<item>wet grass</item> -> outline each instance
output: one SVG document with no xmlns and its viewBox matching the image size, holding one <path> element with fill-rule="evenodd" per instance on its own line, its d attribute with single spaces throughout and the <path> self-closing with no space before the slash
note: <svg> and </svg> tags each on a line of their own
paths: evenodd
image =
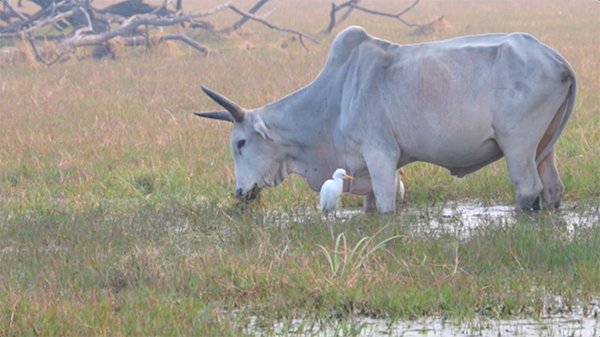
<svg viewBox="0 0 600 337">
<path fill-rule="evenodd" d="M 557 214 L 519 215 L 515 225 L 505 225 L 493 221 L 472 231 L 470 238 L 460 239 L 451 232 L 428 235 L 414 230 L 417 225 L 385 217 L 356 216 L 344 223 L 325 223 L 316 217 L 274 225 L 273 218 L 257 214 L 232 214 L 226 217 L 208 211 L 177 206 L 159 209 L 141 205 L 125 214 L 98 212 L 86 214 L 57 214 L 45 217 L 11 214 L 3 214 L 0 234 L 4 241 L 1 253 L 2 314 L 3 334 L 80 335 L 124 335 L 220 333 L 240 334 L 252 316 L 259 317 L 257 325 L 267 328 L 276 320 L 306 317 L 321 321 L 359 315 L 397 319 L 437 315 L 467 318 L 477 314 L 489 317 L 537 316 L 550 313 L 544 298 L 550 294 L 563 296 L 565 305 L 561 310 L 584 304 L 600 293 L 600 228 L 595 226 L 570 233 Z M 348 264 L 345 272 L 333 271 L 331 254 Z M 341 232 L 347 244 L 339 244 Z"/>
<path fill-rule="evenodd" d="M 250 322 L 269 331 L 275 321 L 307 316 L 307 325 L 359 315 L 397 319 L 437 315 L 454 318 L 539 316 L 551 310 L 567 310 L 600 297 L 600 229 L 597 223 L 582 220 L 581 226 L 566 225 L 559 213 L 520 214 L 512 222 L 492 218 L 465 237 L 452 230 L 428 231 L 426 222 L 449 200 L 477 200 L 484 204 L 510 204 L 514 193 L 502 160 L 464 179 L 451 178 L 444 170 L 420 163 L 407 167 L 407 199 L 419 212 L 388 217 L 358 215 L 346 221 L 325 222 L 316 213 L 317 197 L 299 177 L 289 177 L 280 187 L 263 192 L 260 204 L 240 213 L 232 196 L 234 177 L 228 146 L 229 125 L 196 119 L 189 112 L 216 108 L 197 89 L 206 83 L 247 107 L 260 106 L 309 82 L 321 68 L 331 40 L 327 39 L 306 53 L 297 43 L 281 49 L 282 36 L 252 25 L 245 35 L 209 42 L 220 53 L 204 58 L 183 50 L 125 55 L 120 60 L 71 62 L 48 68 L 0 65 L 0 336 L 33 335 L 174 335 L 241 336 Z M 583 211 L 597 210 L 600 198 L 600 98 L 600 65 L 596 55 L 595 3 L 531 3 L 531 8 L 516 2 L 459 6 L 425 2 L 412 19 L 420 21 L 445 13 L 453 28 L 430 39 L 490 31 L 530 31 L 569 58 L 579 75 L 579 93 L 575 111 L 557 147 L 559 163 L 570 204 L 581 205 Z M 327 19 L 311 16 L 308 5 L 284 5 L 269 18 L 311 32 Z M 352 22 L 361 24 L 374 34 L 405 43 L 418 40 L 394 23 L 358 15 Z M 550 295 L 563 296 L 566 305 L 561 309 L 550 309 L 544 299 Z M 343 200 L 346 208 L 360 208 L 361 199 L 349 195 Z M 340 335 L 352 335 L 361 327 L 350 324 L 341 328 Z M 450 220 L 457 228 L 464 227 L 459 216 Z M 288 21 L 290 11 L 304 13 Z M 328 3 L 314 2 L 328 11 Z"/>
</svg>

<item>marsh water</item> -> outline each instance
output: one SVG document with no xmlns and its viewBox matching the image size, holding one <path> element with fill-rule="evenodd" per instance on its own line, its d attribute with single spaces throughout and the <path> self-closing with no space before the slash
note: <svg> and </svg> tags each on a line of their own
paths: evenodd
<svg viewBox="0 0 600 337">
<path fill-rule="evenodd" d="M 545 298 L 544 316 L 535 318 L 492 319 L 486 317 L 477 317 L 462 321 L 454 321 L 435 316 L 408 320 L 392 321 L 384 318 L 356 317 L 342 321 L 325 323 L 302 319 L 295 319 L 284 322 L 265 322 L 253 316 L 245 327 L 247 334 L 262 336 L 369 336 L 373 337 L 394 336 L 442 336 L 446 337 L 459 336 L 503 337 L 520 336 L 537 336 L 600 337 L 600 299 L 591 299 L 586 303 L 579 303 L 575 308 L 565 304 L 561 297 L 549 295 Z M 401 205 L 393 221 L 410 224 L 414 234 L 423 236 L 451 234 L 465 240 L 484 226 L 510 226 L 525 221 L 537 222 L 542 216 L 563 228 L 567 238 L 580 230 L 600 225 L 600 202 L 590 203 L 581 203 L 567 202 L 558 210 L 529 213 L 517 212 L 512 205 L 486 205 L 476 201 L 460 201 L 425 207 L 421 206 Z M 276 212 L 265 214 L 263 222 L 284 226 L 292 222 L 299 223 L 308 223 L 322 216 L 313 210 L 300 214 L 292 214 Z M 336 221 L 343 222 L 364 216 L 362 210 L 358 209 L 344 209 L 338 212 Z M 177 231 L 186 231 L 189 227 L 188 223 L 179 224 Z"/>
<path fill-rule="evenodd" d="M 600 337 L 600 300 L 593 299 L 574 308 L 562 309 L 563 302 L 560 296 L 549 296 L 546 300 L 545 316 L 537 318 L 522 318 L 495 320 L 479 317 L 465 321 L 452 321 L 439 317 L 428 317 L 407 321 L 394 321 L 364 317 L 356 317 L 347 321 L 319 324 L 300 319 L 285 322 L 274 322 L 272 326 L 259 328 L 254 318 L 248 326 L 246 331 L 256 335 L 297 336 L 371 336 L 375 337 L 392 336 L 480 336 L 484 337 L 543 336 Z M 510 226 L 522 221 L 536 221 L 538 217 L 544 216 L 562 226 L 567 237 L 571 236 L 579 230 L 600 224 L 600 204 L 565 203 L 560 210 L 531 213 L 516 212 L 512 205 L 484 205 L 475 201 L 463 201 L 428 207 L 415 207 L 406 205 L 398 210 L 398 221 L 414 224 L 414 231 L 423 235 L 455 234 L 462 239 L 468 239 L 471 234 L 482 226 Z M 351 210 L 345 209 L 337 213 L 338 221 L 347 221 L 363 214 L 361 210 Z M 283 216 L 278 220 L 303 222 L 300 218 Z"/>
<path fill-rule="evenodd" d="M 455 234 L 461 238 L 468 238 L 472 231 L 484 225 L 514 225 L 520 220 L 528 220 L 535 221 L 538 216 L 549 216 L 553 221 L 563 225 L 567 233 L 572 235 L 579 229 L 600 224 L 600 203 L 565 203 L 559 210 L 555 210 L 529 213 L 516 211 L 513 205 L 484 205 L 476 201 L 463 201 L 459 202 L 449 202 L 442 205 L 434 205 L 430 207 L 399 206 L 398 211 L 398 221 L 414 223 L 414 230 L 424 234 L 435 234 L 448 233 Z M 337 214 L 341 220 L 347 220 L 364 213 L 360 210 L 343 210 Z"/>
<path fill-rule="evenodd" d="M 397 321 L 393 322 L 383 319 L 375 319 L 364 317 L 357 317 L 348 321 L 330 324 L 309 323 L 300 319 L 284 323 L 278 322 L 266 329 L 257 327 L 255 316 L 250 322 L 246 330 L 249 334 L 271 336 L 313 336 L 326 337 L 341 336 L 382 337 L 393 336 L 416 337 L 465 337 L 469 336 L 490 337 L 521 337 L 525 336 L 562 337 L 600 337 L 600 318 L 587 317 L 581 312 L 576 312 L 566 316 L 551 316 L 538 319 L 528 319 L 494 320 L 479 318 L 463 322 L 447 320 L 439 317 L 430 317 L 409 321 Z"/>
</svg>

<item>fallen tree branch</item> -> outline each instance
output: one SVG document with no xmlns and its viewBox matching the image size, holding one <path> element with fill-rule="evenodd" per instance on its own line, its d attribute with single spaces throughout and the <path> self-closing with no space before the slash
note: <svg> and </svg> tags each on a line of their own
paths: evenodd
<svg viewBox="0 0 600 337">
<path fill-rule="evenodd" d="M 350 5 L 351 8 L 370 14 L 380 16 L 396 19 L 405 25 L 409 27 L 419 26 L 416 24 L 410 23 L 405 20 L 401 18 L 401 16 L 413 8 L 418 4 L 419 0 L 416 0 L 413 4 L 399 13 L 397 14 L 393 14 L 382 12 L 377 11 L 366 8 L 353 4 Z"/>
<path fill-rule="evenodd" d="M 395 15 L 400 16 L 401 16 L 414 8 L 419 2 L 419 0 L 416 0 L 414 3 L 399 13 Z"/>
<path fill-rule="evenodd" d="M 245 16 L 242 17 L 242 18 L 231 26 L 220 31 L 223 33 L 229 33 L 237 30 L 243 26 L 246 22 L 250 20 L 250 18 Z M 248 13 L 253 15 L 270 0 L 259 0 L 255 5 L 251 7 Z"/>
<path fill-rule="evenodd" d="M 350 0 L 345 2 L 338 5 L 331 3 L 330 20 L 328 26 L 321 32 L 324 34 L 329 34 L 333 31 L 334 27 L 342 22 L 349 16 L 353 9 L 354 8 L 350 8 L 350 4 L 356 4 L 361 0 Z M 338 12 L 344 8 L 346 8 L 346 11 L 338 21 L 336 17 Z"/>
<path fill-rule="evenodd" d="M 30 33 L 27 34 L 28 41 L 31 47 L 34 52 L 36 61 L 46 64 L 47 64 L 41 53 L 37 47 L 33 38 L 33 35 Z"/>
<path fill-rule="evenodd" d="M 205 55 L 209 53 L 208 49 L 196 41 L 192 39 L 188 36 L 182 33 L 179 34 L 170 34 L 161 36 L 159 39 L 160 42 L 165 41 L 173 40 L 177 40 L 182 42 L 188 45 L 194 49 Z"/>
<path fill-rule="evenodd" d="M 410 34 L 411 36 L 415 36 L 431 34 L 437 33 L 441 32 L 446 29 L 446 24 L 444 18 L 444 14 L 436 19 L 426 24 L 416 25 L 416 27 Z"/>
<path fill-rule="evenodd" d="M 10 4 L 8 0 L 2 0 L 2 2 L 5 8 L 13 15 L 19 18 L 24 21 L 27 21 L 28 18 L 23 14 L 13 8 Z"/>
<path fill-rule="evenodd" d="M 247 12 L 243 11 L 239 9 L 234 5 L 230 5 L 229 8 L 238 14 L 248 18 L 251 20 L 258 22 L 266 26 L 271 29 L 279 31 L 285 33 L 294 35 L 298 37 L 300 42 L 305 49 L 308 49 L 304 43 L 303 38 L 305 38 L 316 44 L 319 44 L 319 41 L 315 38 L 304 33 L 289 29 L 276 26 L 265 20 L 257 17 Z"/>
<path fill-rule="evenodd" d="M 336 26 L 343 22 L 351 13 L 354 9 L 360 11 L 373 15 L 386 17 L 395 19 L 399 21 L 403 24 L 409 27 L 414 27 L 419 25 L 417 24 L 410 23 L 400 17 L 402 16 L 411 10 L 418 4 L 420 0 L 417 0 L 405 9 L 396 14 L 387 13 L 374 10 L 357 5 L 362 0 L 350 0 L 337 5 L 334 3 L 331 4 L 330 19 L 328 26 L 321 32 L 324 34 L 330 34 Z M 346 9 L 339 20 L 337 18 L 338 11 Z"/>
<path fill-rule="evenodd" d="M 194 18 L 206 17 L 207 16 L 213 15 L 217 13 L 230 7 L 231 5 L 231 1 L 227 1 L 229 2 L 224 3 L 213 8 L 209 10 L 200 12 L 193 12 L 193 13 L 189 15 Z"/>
<path fill-rule="evenodd" d="M 82 6 L 78 5 L 69 4 L 68 0 L 64 0 L 58 3 L 52 3 L 47 7 L 43 8 L 32 16 L 28 17 L 20 16 L 21 20 L 5 27 L 1 27 L 0 32 L 7 36 L 11 34 L 17 35 L 21 34 L 25 30 L 36 25 L 41 21 L 49 20 L 56 15 L 60 15 L 64 12 L 70 12 L 71 16 L 64 16 L 62 19 L 68 20 L 79 11 L 83 11 Z M 8 4 L 8 0 L 4 0 L 6 5 Z M 57 20 L 53 22 L 58 22 L 61 20 Z M 17 12 L 13 7 L 13 11 Z"/>
<path fill-rule="evenodd" d="M 119 16 L 108 12 L 97 11 L 87 3 L 83 3 L 73 0 L 63 0 L 57 3 L 52 0 L 47 1 L 43 0 L 36 2 L 41 8 L 33 17 L 26 17 L 10 5 L 7 0 L 0 0 L 13 15 L 19 17 L 19 22 L 12 24 L 8 31 L 0 32 L 0 38 L 23 36 L 29 43 L 37 61 L 48 66 L 63 58 L 67 54 L 71 53 L 80 47 L 95 46 L 103 46 L 116 37 L 122 38 L 122 44 L 128 46 L 139 45 L 140 36 L 148 49 L 152 43 L 150 39 L 150 28 L 171 26 L 187 22 L 201 28 L 212 28 L 211 24 L 204 24 L 196 19 L 211 15 L 228 8 L 230 2 L 216 6 L 206 11 L 199 11 L 184 15 L 177 13 L 172 13 L 165 17 L 159 15 L 166 10 L 167 1 L 147 14 L 143 15 L 135 15 L 131 17 L 119 19 Z M 72 25 L 74 31 L 68 36 L 54 36 L 59 56 L 53 60 L 46 60 L 43 53 L 38 47 L 35 40 L 43 37 L 37 36 L 36 31 L 43 27 L 60 22 L 68 22 L 75 14 L 80 17 L 77 27 Z M 208 54 L 208 49 L 184 33 L 163 35 L 154 43 L 172 40 L 186 44 L 204 55 Z M 120 26 L 116 29 L 100 32 L 96 31 L 93 23 L 98 18 L 107 23 L 120 21 Z"/>
<path fill-rule="evenodd" d="M 351 0 L 344 3 L 347 5 L 342 4 L 342 7 L 348 6 L 349 8 L 343 13 L 338 21 L 338 24 L 340 24 L 344 22 L 350 15 L 352 12 L 354 8 L 353 9 L 352 5 L 356 5 L 362 0 Z"/>
<path fill-rule="evenodd" d="M 67 12 L 60 13 L 54 16 L 46 18 L 46 19 L 36 22 L 28 28 L 24 30 L 23 31 L 23 32 L 28 33 L 32 32 L 37 29 L 50 24 L 53 24 L 66 18 L 74 14 L 76 10 L 71 10 Z"/>
<path fill-rule="evenodd" d="M 318 44 L 318 39 L 303 32 L 279 26 L 270 22 L 266 18 L 274 9 L 265 12 L 264 7 L 270 0 L 256 0 L 253 6 L 247 11 L 240 9 L 228 1 L 204 11 L 183 12 L 183 0 L 163 0 L 160 6 L 148 5 L 142 0 L 122 0 L 104 9 L 97 9 L 92 6 L 93 0 L 28 0 L 42 7 L 35 14 L 26 15 L 10 5 L 9 0 L 0 0 L 0 5 L 4 5 L 0 12 L 9 18 L 6 25 L 0 25 L 0 38 L 20 38 L 29 43 L 37 61 L 48 66 L 64 59 L 66 55 L 82 47 L 95 47 L 91 52 L 91 57 L 115 56 L 119 46 L 145 46 L 150 48 L 165 41 L 176 41 L 186 44 L 204 56 L 210 51 L 199 41 L 193 40 L 191 32 L 195 29 L 201 29 L 217 34 L 227 33 L 238 29 L 251 20 L 281 33 L 293 35 L 306 50 L 305 39 Z M 399 17 L 415 6 L 419 1 L 397 14 L 385 13 L 359 6 L 360 0 L 346 0 L 339 5 L 332 4 L 330 28 L 345 20 L 354 10 L 362 11 L 368 14 L 394 18 L 409 26 L 415 26 Z M 230 10 L 241 17 L 236 19 L 230 27 L 216 31 L 212 23 L 205 18 L 224 10 Z M 176 31 L 169 31 L 156 34 L 156 28 L 179 25 Z M 39 46 L 40 39 L 55 46 Z M 170 6 L 174 4 L 175 12 Z M 261 9 L 262 15 L 258 14 Z"/>
<path fill-rule="evenodd" d="M 83 13 L 87 23 L 88 27 L 88 29 L 92 31 L 94 30 L 92 22 L 92 20 L 89 13 L 82 7 L 77 8 Z"/>
<path fill-rule="evenodd" d="M 189 22 L 192 18 L 189 16 L 183 16 L 161 19 L 154 16 L 147 16 L 143 17 L 133 17 L 128 20 L 118 29 L 104 33 L 96 34 L 85 34 L 89 33 L 89 29 L 85 28 L 78 30 L 70 37 L 60 43 L 60 47 L 65 50 L 71 49 L 76 47 L 96 45 L 101 44 L 109 40 L 118 36 L 124 36 L 133 34 L 139 26 L 148 25 L 158 27 L 170 26 L 184 22 Z"/>
<path fill-rule="evenodd" d="M 40 63 L 42 63 L 48 67 L 52 65 L 61 59 L 63 55 L 61 54 L 57 55 L 53 60 L 49 61 L 45 58 L 35 43 L 35 38 L 34 38 L 32 33 L 28 33 L 27 35 L 28 41 L 31 47 L 34 52 L 36 61 Z"/>
<path fill-rule="evenodd" d="M 6 12 L 2 10 L 0 10 L 0 20 L 4 21 L 5 23 L 10 24 L 12 16 L 9 12 Z"/>
</svg>

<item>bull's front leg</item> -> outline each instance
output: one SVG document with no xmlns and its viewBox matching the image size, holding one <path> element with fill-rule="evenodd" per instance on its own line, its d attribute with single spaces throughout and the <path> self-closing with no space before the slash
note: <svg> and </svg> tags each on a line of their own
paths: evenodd
<svg viewBox="0 0 600 337">
<path fill-rule="evenodd" d="M 367 211 L 368 207 L 372 205 L 374 196 L 376 207 L 382 214 L 390 214 L 395 212 L 396 200 L 396 185 L 397 165 L 399 154 L 389 153 L 384 153 L 380 151 L 371 151 L 365 155 L 365 158 L 372 184 L 373 191 L 365 197 L 365 210 Z"/>
</svg>

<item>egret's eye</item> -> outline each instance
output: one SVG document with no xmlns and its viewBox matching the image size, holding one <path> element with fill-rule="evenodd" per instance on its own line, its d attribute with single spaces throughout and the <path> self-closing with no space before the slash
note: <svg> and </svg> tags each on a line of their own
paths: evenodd
<svg viewBox="0 0 600 337">
<path fill-rule="evenodd" d="M 240 149 L 246 144 L 246 140 L 243 139 L 243 140 L 238 141 L 237 146 L 238 149 Z"/>
</svg>

